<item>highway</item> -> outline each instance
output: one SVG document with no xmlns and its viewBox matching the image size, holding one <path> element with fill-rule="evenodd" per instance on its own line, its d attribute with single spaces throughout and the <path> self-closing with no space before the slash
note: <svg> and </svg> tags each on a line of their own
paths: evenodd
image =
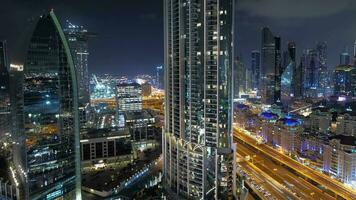
<svg viewBox="0 0 356 200">
<path fill-rule="evenodd" d="M 286 169 L 281 165 L 274 162 L 268 157 L 262 154 L 260 154 L 255 150 L 242 142 L 238 139 L 238 153 L 245 157 L 250 156 L 251 158 L 248 165 L 254 165 L 253 169 L 258 175 L 262 176 L 263 181 L 269 183 L 265 188 L 274 196 L 278 199 L 307 199 L 305 200 L 321 199 L 325 200 L 330 199 L 336 199 L 329 195 L 325 193 L 320 189 L 310 183 L 304 179 L 298 176 Z M 251 170 L 244 166 L 242 167 L 246 169 Z"/>
<path fill-rule="evenodd" d="M 313 185 L 305 179 L 310 179 L 323 186 L 344 199 L 356 199 L 356 192 L 351 189 L 346 187 L 341 183 L 321 173 L 301 164 L 278 151 L 264 144 L 257 144 L 256 140 L 245 134 L 241 131 L 235 128 L 234 133 L 234 138 L 237 143 L 237 152 L 242 156 L 250 155 L 253 164 L 259 169 L 272 177 L 273 179 L 287 188 L 294 193 L 294 196 L 300 199 L 335 199 L 335 198 L 326 193 L 324 189 L 323 190 Z M 288 168 L 295 170 L 295 173 L 291 172 Z"/>
<path fill-rule="evenodd" d="M 239 164 L 245 173 L 250 177 L 246 182 L 254 191 L 261 199 L 287 199 L 285 194 L 283 193 L 288 193 L 285 188 L 281 187 L 279 183 L 275 183 L 277 182 L 271 178 L 265 173 L 248 161 L 242 161 L 244 162 L 239 162 Z M 267 191 L 271 194 L 271 197 L 265 196 L 264 196 L 263 192 L 259 192 L 255 186 L 256 185 L 257 185 L 261 187 Z M 238 153 L 237 156 L 241 158 L 246 157 Z M 287 195 L 292 199 L 294 199 L 292 194 Z"/>
</svg>

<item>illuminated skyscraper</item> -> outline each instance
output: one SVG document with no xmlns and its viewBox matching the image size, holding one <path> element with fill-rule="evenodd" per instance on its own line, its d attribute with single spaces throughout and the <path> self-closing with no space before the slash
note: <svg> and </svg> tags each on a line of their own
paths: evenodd
<svg viewBox="0 0 356 200">
<path fill-rule="evenodd" d="M 283 71 L 281 60 L 281 37 L 275 37 L 268 27 L 264 27 L 262 30 L 262 35 L 261 58 L 261 72 L 260 93 L 262 97 L 262 101 L 267 104 L 272 104 L 276 103 L 280 101 L 281 93 L 281 75 Z"/>
<path fill-rule="evenodd" d="M 354 42 L 353 51 L 353 64 L 356 65 L 356 41 Z"/>
<path fill-rule="evenodd" d="M 289 42 L 287 51 L 284 52 L 283 57 L 283 72 L 281 76 L 281 100 L 284 102 L 288 102 L 289 99 L 294 96 L 293 87 L 295 83 L 295 77 L 294 73 L 296 73 L 296 46 L 294 42 Z"/>
<path fill-rule="evenodd" d="M 233 32 L 234 0 L 164 0 L 165 14 L 165 81 L 165 124 L 163 132 L 164 180 L 167 189 L 172 193 L 186 199 L 232 199 L 235 192 L 235 147 L 232 136 L 233 72 L 233 45 L 234 41 Z"/>
<path fill-rule="evenodd" d="M 234 98 L 238 98 L 242 95 L 247 93 L 249 88 L 247 87 L 249 86 L 248 81 L 252 80 L 251 79 L 249 76 L 250 72 L 246 68 L 240 56 L 238 56 L 234 61 L 234 76 L 233 74 L 234 80 Z"/>
<path fill-rule="evenodd" d="M 333 80 L 332 77 L 333 72 L 333 68 L 327 66 L 327 46 L 326 42 L 318 42 L 315 49 L 308 49 L 303 51 L 303 55 L 301 56 L 301 60 L 303 68 L 303 90 L 304 96 L 313 98 L 318 97 L 322 97 L 328 94 L 328 91 L 331 90 L 330 86 Z"/>
<path fill-rule="evenodd" d="M 75 25 L 71 23 L 67 20 L 65 28 L 63 30 L 66 36 L 71 51 L 74 64 L 76 71 L 78 87 L 79 108 L 80 128 L 81 128 L 80 132 L 83 133 L 86 131 L 87 117 L 86 113 L 90 103 L 89 81 L 88 66 L 88 56 L 89 58 L 88 42 L 89 38 L 94 36 L 94 34 L 90 33 L 82 26 Z"/>
<path fill-rule="evenodd" d="M 303 67 L 303 75 L 304 73 L 303 80 L 303 90 L 304 94 L 303 95 L 307 97 L 317 97 L 317 89 L 319 85 L 318 81 L 319 79 L 318 61 L 317 54 L 316 50 L 312 49 L 307 49 L 309 50 L 305 50 L 301 58 L 301 62 Z"/>
<path fill-rule="evenodd" d="M 121 83 L 116 86 L 116 98 L 118 110 L 120 112 L 130 111 L 137 112 L 142 110 L 142 89 L 141 85 L 135 82 L 131 83 Z"/>
<path fill-rule="evenodd" d="M 350 55 L 346 50 L 340 54 L 340 63 L 338 64 L 343 65 L 349 65 L 351 60 Z"/>
<path fill-rule="evenodd" d="M 255 50 L 254 49 L 251 53 L 251 62 L 252 80 L 252 85 L 253 89 L 257 89 L 259 87 L 260 81 L 260 77 L 261 59 L 261 55 L 259 51 Z"/>
<path fill-rule="evenodd" d="M 344 96 L 355 97 L 356 95 L 356 68 L 355 66 L 347 65 L 340 65 L 336 67 L 335 72 L 335 77 L 334 83 L 335 81 L 334 91 L 334 95 L 339 96 Z"/>
<path fill-rule="evenodd" d="M 6 45 L 6 41 L 0 41 L 0 140 L 5 133 L 10 133 L 10 102 L 9 75 L 9 67 L 7 53 Z"/>
<path fill-rule="evenodd" d="M 156 87 L 159 89 L 164 89 L 164 67 L 162 66 L 157 66 L 156 69 Z"/>
<path fill-rule="evenodd" d="M 78 86 L 79 90 L 78 89 L 79 95 L 79 102 L 81 105 L 85 105 L 89 103 L 90 98 L 89 93 L 89 85 L 88 62 L 88 58 L 89 54 L 88 47 L 88 40 L 92 35 L 82 26 L 75 25 L 67 21 L 66 27 L 64 29 L 69 45 L 72 55 L 75 67 L 77 71 Z"/>
<path fill-rule="evenodd" d="M 317 60 L 318 86 L 317 90 L 318 96 L 324 96 L 328 95 L 329 90 L 331 90 L 330 86 L 331 86 L 334 69 L 331 65 L 329 67 L 327 64 L 327 43 L 325 42 L 318 42 L 316 46 Z"/>
<path fill-rule="evenodd" d="M 18 171 L 21 176 L 25 195 L 24 199 L 81 199 L 80 156 L 79 131 L 78 100 L 78 88 L 75 68 L 67 40 L 59 22 L 52 10 L 49 14 L 43 15 L 39 18 L 29 43 L 26 60 L 24 67 L 23 100 L 24 129 L 22 134 L 17 135 L 19 145 L 16 157 Z"/>
</svg>

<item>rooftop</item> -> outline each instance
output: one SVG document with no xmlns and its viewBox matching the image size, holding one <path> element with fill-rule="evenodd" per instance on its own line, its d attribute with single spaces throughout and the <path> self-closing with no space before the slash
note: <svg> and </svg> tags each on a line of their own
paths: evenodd
<svg viewBox="0 0 356 200">
<path fill-rule="evenodd" d="M 329 137 L 329 140 L 336 139 L 336 140 L 340 140 L 340 144 L 354 146 L 356 146 L 356 137 L 352 136 L 340 135 L 335 135 L 337 136 L 333 136 Z"/>
</svg>

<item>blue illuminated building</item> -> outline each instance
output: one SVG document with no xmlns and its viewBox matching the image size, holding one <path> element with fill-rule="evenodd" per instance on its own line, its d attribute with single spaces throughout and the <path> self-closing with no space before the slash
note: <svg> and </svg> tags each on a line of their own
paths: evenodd
<svg viewBox="0 0 356 200">
<path fill-rule="evenodd" d="M 265 111 L 259 114 L 259 116 L 263 119 L 267 121 L 274 121 L 278 119 L 279 117 L 278 115 L 270 111 Z"/>
</svg>

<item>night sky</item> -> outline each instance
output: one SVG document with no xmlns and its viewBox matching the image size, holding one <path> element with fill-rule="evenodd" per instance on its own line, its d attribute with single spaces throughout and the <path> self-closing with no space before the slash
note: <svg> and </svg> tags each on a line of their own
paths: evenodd
<svg viewBox="0 0 356 200">
<path fill-rule="evenodd" d="M 94 73 L 106 73 L 126 75 L 134 75 L 138 73 L 148 73 L 152 74 L 155 66 L 163 64 L 163 0 L 157 0 L 30 0 L 1 0 L 0 11 L 0 39 L 7 39 L 12 62 L 18 62 L 22 59 L 26 41 L 31 33 L 31 28 L 35 19 L 42 13 L 54 8 L 57 15 L 62 21 L 69 20 L 74 24 L 85 26 L 89 31 L 97 34 L 96 38 L 91 39 L 90 43 L 89 72 Z M 302 49 L 314 47 L 317 41 L 327 41 L 328 47 L 329 64 L 336 65 L 339 59 L 339 54 L 347 45 L 352 53 L 353 43 L 356 38 L 356 0 L 239 0 L 237 4 L 236 27 L 236 43 L 237 51 L 242 57 L 245 64 L 250 65 L 250 52 L 254 49 L 260 49 L 260 31 L 262 26 L 268 26 L 277 35 L 281 36 L 284 50 L 288 41 L 296 41 L 299 56 Z"/>
</svg>

